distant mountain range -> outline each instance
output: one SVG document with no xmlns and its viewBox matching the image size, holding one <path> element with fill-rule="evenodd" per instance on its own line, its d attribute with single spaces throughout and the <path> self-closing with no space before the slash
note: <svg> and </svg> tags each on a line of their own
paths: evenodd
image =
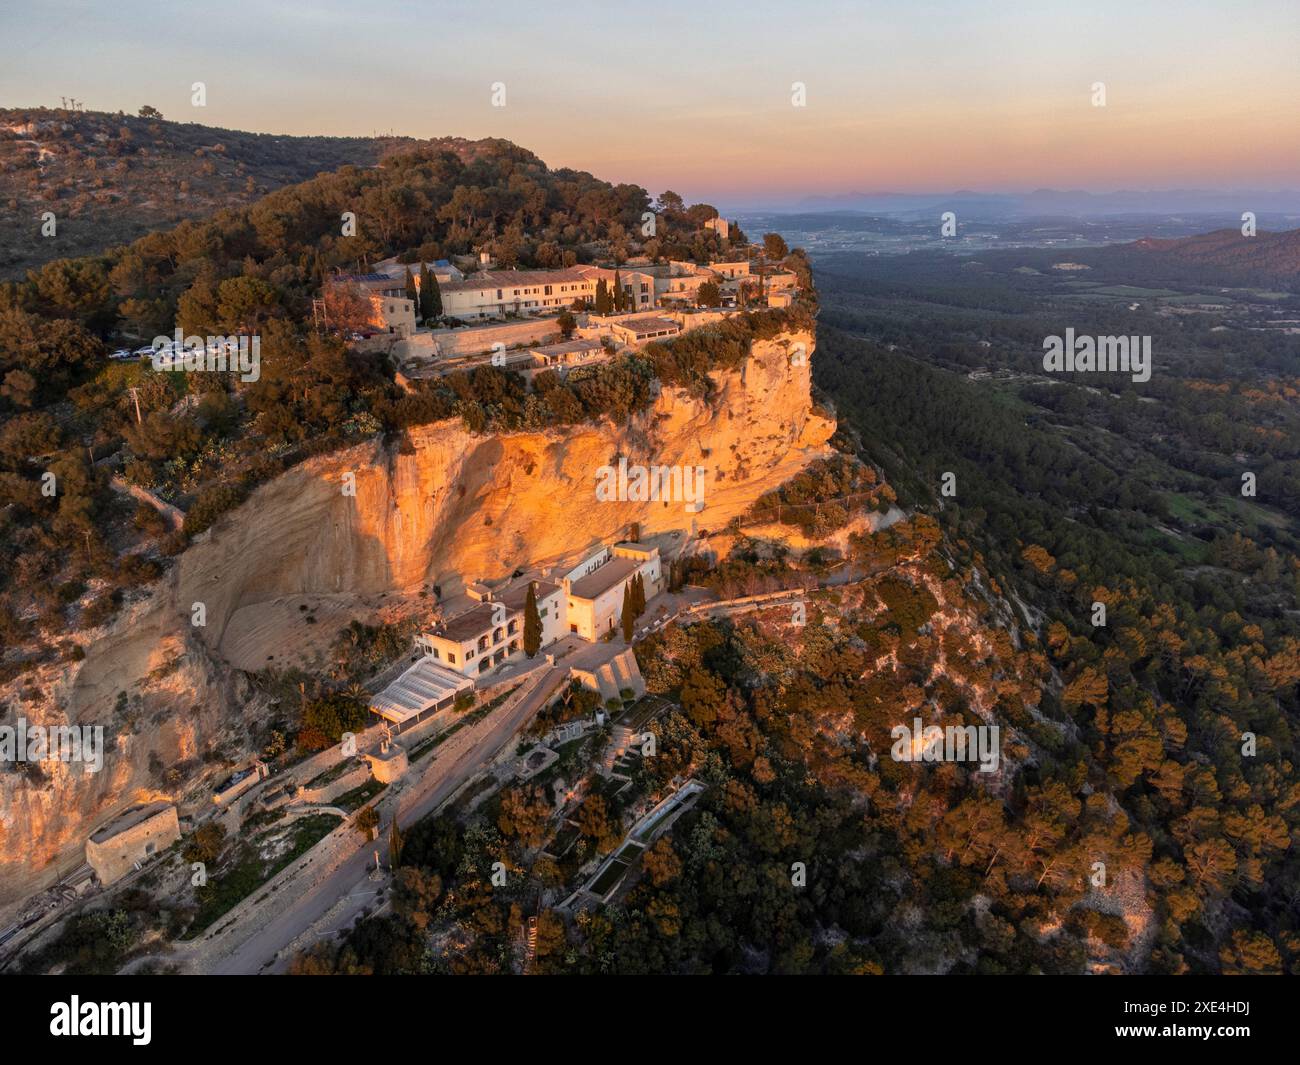
<svg viewBox="0 0 1300 1065">
<path fill-rule="evenodd" d="M 1294 277 L 1300 276 L 1300 229 L 1274 233 L 1260 232 L 1252 237 L 1243 236 L 1240 230 L 1224 229 L 1197 236 L 1177 239 L 1145 239 L 1121 247 L 1126 250 L 1173 262 L 1200 267 L 1211 267 L 1242 275 Z"/>
<path fill-rule="evenodd" d="M 1026 193 L 982 193 L 965 189 L 945 194 L 875 193 L 852 192 L 840 195 L 806 197 L 789 209 L 804 211 L 859 211 L 876 214 L 907 216 L 947 210 L 980 218 L 997 219 L 1068 216 L 1083 217 L 1112 217 L 1128 215 L 1231 214 L 1238 217 L 1244 211 L 1300 216 L 1300 190 L 1215 191 L 1191 189 L 1157 190 L 1128 190 L 1097 194 L 1081 190 L 1039 189 Z"/>
</svg>

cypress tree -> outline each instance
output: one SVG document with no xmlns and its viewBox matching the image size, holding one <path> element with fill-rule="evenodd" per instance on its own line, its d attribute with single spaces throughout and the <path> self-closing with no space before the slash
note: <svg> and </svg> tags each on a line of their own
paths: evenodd
<svg viewBox="0 0 1300 1065">
<path fill-rule="evenodd" d="M 537 604 L 535 590 L 536 586 L 535 582 L 530 582 L 527 592 L 525 604 L 525 612 L 523 639 L 523 647 L 526 654 L 530 658 L 535 656 L 540 648 L 542 635 L 542 626 Z"/>
<path fill-rule="evenodd" d="M 427 265 L 422 267 L 421 284 L 421 313 L 424 320 L 438 319 L 443 313 L 440 291 L 436 277 Z"/>
<path fill-rule="evenodd" d="M 401 854 L 404 843 L 403 837 L 399 827 L 397 818 L 395 815 L 391 823 L 390 842 L 390 863 L 393 870 L 401 865 Z"/>
<path fill-rule="evenodd" d="M 622 285 L 620 272 L 616 268 L 614 280 L 614 308 L 616 312 L 622 312 L 625 308 L 625 298 Z"/>
<path fill-rule="evenodd" d="M 673 592 L 681 591 L 685 584 L 685 562 L 682 560 L 674 560 L 670 563 L 669 572 L 669 590 Z"/>
<path fill-rule="evenodd" d="M 625 584 L 622 608 L 622 630 L 625 642 L 629 645 L 632 641 L 636 617 L 633 607 L 633 598 L 630 582 Z"/>
<path fill-rule="evenodd" d="M 406 298 L 412 301 L 417 312 L 420 306 L 419 295 L 413 273 L 408 266 L 406 273 L 405 291 Z"/>
<path fill-rule="evenodd" d="M 426 311 L 430 300 L 429 290 L 431 275 L 426 263 L 421 263 L 419 291 L 420 301 L 417 308 L 418 316 L 422 321 L 428 318 Z"/>
</svg>

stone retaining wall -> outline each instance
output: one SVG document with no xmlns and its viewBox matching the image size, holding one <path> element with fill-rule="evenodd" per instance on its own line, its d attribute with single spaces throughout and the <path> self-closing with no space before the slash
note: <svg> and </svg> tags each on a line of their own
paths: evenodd
<svg viewBox="0 0 1300 1065">
<path fill-rule="evenodd" d="M 325 785 L 313 788 L 303 788 L 298 791 L 296 798 L 301 802 L 324 805 L 332 802 L 340 796 L 366 783 L 371 777 L 369 764 L 363 763 Z"/>
</svg>

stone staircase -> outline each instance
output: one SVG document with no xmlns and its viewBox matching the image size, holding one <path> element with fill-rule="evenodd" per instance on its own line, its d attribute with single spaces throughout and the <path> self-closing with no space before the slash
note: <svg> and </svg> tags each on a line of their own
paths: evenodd
<svg viewBox="0 0 1300 1065">
<path fill-rule="evenodd" d="M 631 649 L 627 649 L 593 671 L 599 693 L 602 699 L 619 698 L 623 689 L 630 689 L 637 698 L 645 693 L 645 685 L 634 655 Z"/>
<path fill-rule="evenodd" d="M 602 759 L 601 772 L 607 776 L 612 774 L 616 761 L 629 749 L 635 738 L 635 733 L 626 726 L 615 726 L 612 733 L 611 739 Z"/>
</svg>

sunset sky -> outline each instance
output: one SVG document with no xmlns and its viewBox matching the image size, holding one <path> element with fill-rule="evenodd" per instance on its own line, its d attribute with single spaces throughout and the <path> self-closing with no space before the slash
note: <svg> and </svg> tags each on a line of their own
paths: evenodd
<svg viewBox="0 0 1300 1065">
<path fill-rule="evenodd" d="M 0 48 L 0 104 L 58 106 L 61 95 L 82 99 L 88 109 L 133 112 L 148 102 L 170 119 L 274 133 L 503 136 L 538 153 L 544 161 L 728 206 L 798 202 L 803 196 L 861 191 L 1013 191 L 1037 188 L 1292 188 L 1300 186 L 1300 2 L 1045 2 L 998 5 L 981 2 L 763 2 L 699 4 L 667 0 L 637 7 L 555 3 L 283 3 L 237 0 L 216 4 L 47 2 L 8 8 Z M 199 79 L 207 85 L 207 107 L 190 106 L 190 84 Z M 807 107 L 791 106 L 791 83 L 807 85 Z M 506 84 L 506 107 L 492 107 L 492 83 Z M 1106 85 L 1107 107 L 1092 106 L 1092 84 Z"/>
</svg>

